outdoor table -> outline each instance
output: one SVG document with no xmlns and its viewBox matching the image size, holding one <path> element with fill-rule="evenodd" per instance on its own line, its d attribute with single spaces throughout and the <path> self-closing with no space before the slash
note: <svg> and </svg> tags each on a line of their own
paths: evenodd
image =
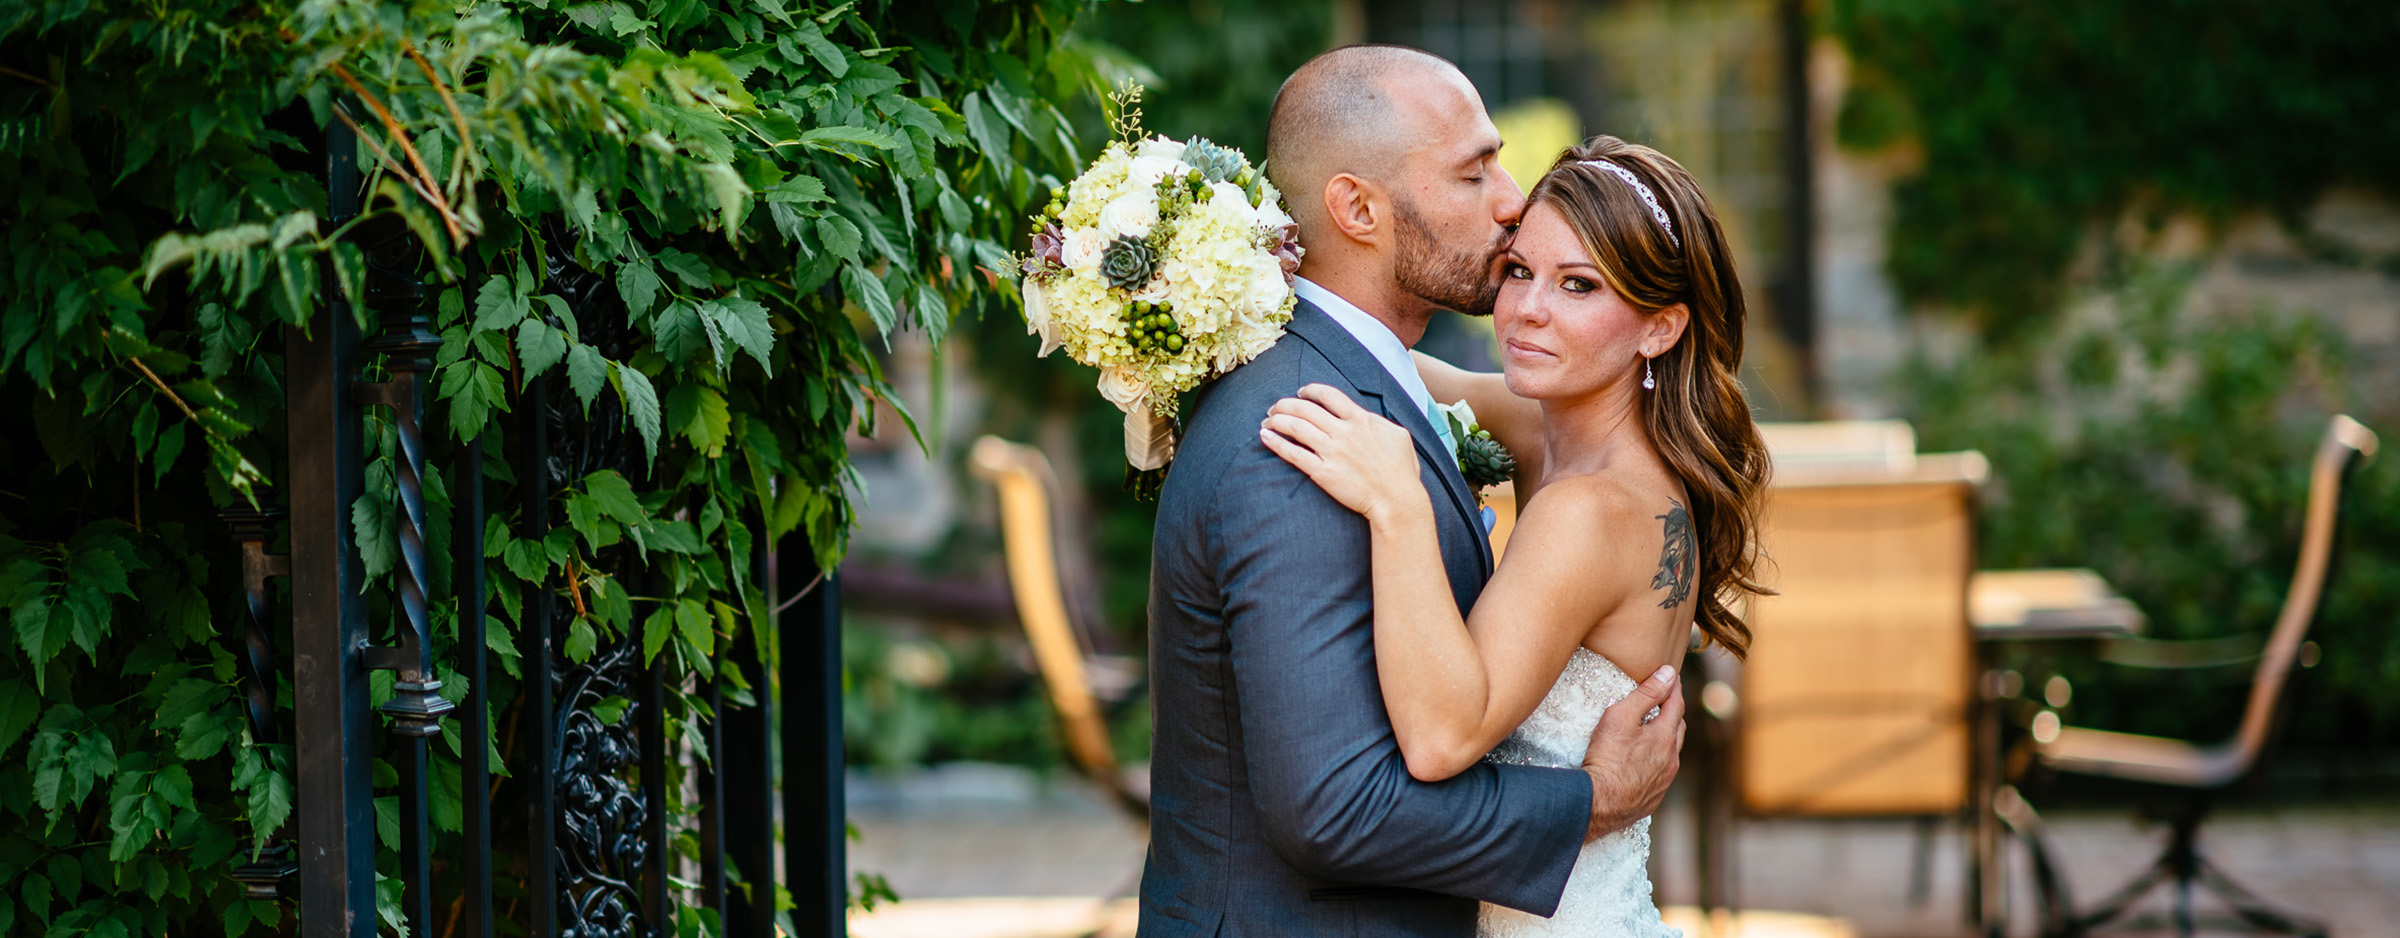
<svg viewBox="0 0 2400 938">
<path fill-rule="evenodd" d="M 2003 761 L 2000 749 L 2002 682 L 1995 660 L 2004 643 L 2088 642 L 2138 636 L 2147 622 L 2143 614 L 2095 572 L 2080 568 L 1978 571 L 1969 583 L 1969 619 L 1975 639 L 1976 671 L 1980 686 L 1974 769 L 1972 773 L 1971 886 L 1967 899 L 1969 916 L 1981 934 L 1996 936 L 2006 933 L 2006 896 L 1998 799 L 2002 788 Z"/>
</svg>

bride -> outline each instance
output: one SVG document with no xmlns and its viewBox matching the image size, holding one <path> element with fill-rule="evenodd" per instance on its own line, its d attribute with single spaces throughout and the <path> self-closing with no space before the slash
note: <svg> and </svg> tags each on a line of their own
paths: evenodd
<svg viewBox="0 0 2400 938">
<path fill-rule="evenodd" d="M 1768 461 L 1736 375 L 1743 347 L 1744 298 L 1714 212 L 1683 167 L 1654 150 L 1602 135 L 1566 152 L 1533 189 L 1505 265 L 1493 326 L 1503 347 L 1504 375 L 1468 373 L 1419 354 L 1419 369 L 1436 399 L 1467 402 L 1487 430 L 1515 455 L 1521 516 L 1501 565 L 1464 622 L 1449 597 L 1430 503 L 1408 431 L 1320 384 L 1273 406 L 1260 434 L 1270 448 L 1370 522 L 1376 663 L 1384 701 L 1411 775 L 1429 781 L 1451 777 L 1479 760 L 1576 767 L 1604 709 L 1634 689 L 1634 678 L 1681 660 L 1693 627 L 1737 656 L 1749 646 L 1749 630 L 1727 603 L 1757 586 L 1753 532 Z M 1487 903 L 1480 908 L 1480 935 L 1673 935 L 1659 918 L 1646 874 L 1649 820 L 1584 845 L 1555 914 L 1547 919 Z"/>
</svg>

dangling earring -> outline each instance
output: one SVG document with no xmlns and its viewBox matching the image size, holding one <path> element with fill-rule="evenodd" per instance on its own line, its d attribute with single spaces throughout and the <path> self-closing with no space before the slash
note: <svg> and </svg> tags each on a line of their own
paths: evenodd
<svg viewBox="0 0 2400 938">
<path fill-rule="evenodd" d="M 1645 375 L 1641 386 L 1646 390 L 1655 389 L 1656 385 L 1651 366 L 1651 360 L 1645 358 Z"/>
</svg>

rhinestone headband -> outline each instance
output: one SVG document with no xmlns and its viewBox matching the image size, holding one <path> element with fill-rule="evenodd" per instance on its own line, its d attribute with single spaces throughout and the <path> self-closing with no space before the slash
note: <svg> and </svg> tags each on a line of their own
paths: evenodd
<svg viewBox="0 0 2400 938">
<path fill-rule="evenodd" d="M 1610 161 L 1594 159 L 1578 161 L 1583 164 L 1598 167 L 1621 179 L 1631 187 L 1646 206 L 1654 220 L 1660 225 L 1676 248 L 1680 250 L 1680 241 L 1673 229 L 1669 217 L 1656 197 L 1652 189 L 1640 180 L 1635 174 L 1623 167 Z"/>
</svg>

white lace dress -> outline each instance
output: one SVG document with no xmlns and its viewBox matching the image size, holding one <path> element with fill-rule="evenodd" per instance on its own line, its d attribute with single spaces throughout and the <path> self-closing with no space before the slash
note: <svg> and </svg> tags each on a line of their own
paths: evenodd
<svg viewBox="0 0 2400 938">
<path fill-rule="evenodd" d="M 1608 936 L 1612 938 L 1677 938 L 1681 933 L 1663 923 L 1655 906 L 1647 866 L 1650 849 L 1650 818 L 1583 845 L 1554 916 L 1546 918 L 1491 904 L 1480 906 L 1479 938 L 1518 938 L 1524 936 Z M 1578 768 L 1604 709 L 1632 693 L 1637 683 L 1602 655 L 1577 647 L 1554 687 L 1531 715 L 1486 758 L 1499 763 Z"/>
</svg>

